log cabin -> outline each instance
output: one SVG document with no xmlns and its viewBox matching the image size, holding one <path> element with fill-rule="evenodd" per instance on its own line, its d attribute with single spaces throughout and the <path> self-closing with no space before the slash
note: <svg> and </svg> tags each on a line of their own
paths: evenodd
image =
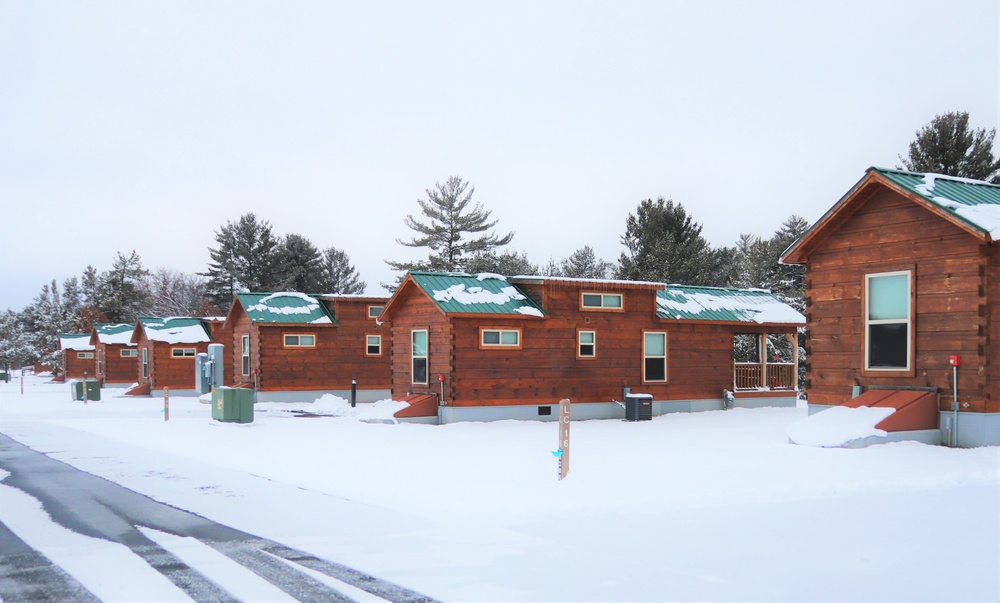
<svg viewBox="0 0 1000 603">
<path fill-rule="evenodd" d="M 95 348 L 90 342 L 90 335 L 86 333 L 65 333 L 59 335 L 59 348 L 62 353 L 62 360 L 63 374 L 56 379 L 73 379 L 84 378 L 85 374 L 87 378 L 92 379 L 96 378 L 96 369 Z"/>
<path fill-rule="evenodd" d="M 806 319 L 766 291 L 677 286 L 658 283 L 542 277 L 413 272 L 408 274 L 387 304 L 379 320 L 392 321 L 392 398 L 412 404 L 396 415 L 398 419 L 432 423 L 510 419 L 556 420 L 552 409 L 563 397 L 572 400 L 574 419 L 623 417 L 626 394 L 652 395 L 652 414 L 727 408 L 728 403 L 739 406 L 796 405 L 797 330 Z M 736 392 L 732 402 L 726 393 Z"/>
<path fill-rule="evenodd" d="M 921 432 L 929 443 L 971 446 L 1000 444 L 1000 245 L 1000 186 L 980 181 L 890 169 L 872 168 L 781 257 L 785 264 L 805 264 L 808 362 L 806 384 L 810 414 L 838 405 L 878 405 L 887 392 L 906 404 L 931 408 L 917 424 L 902 425 L 901 431 Z M 897 402 L 895 415 L 907 415 Z"/>
<path fill-rule="evenodd" d="M 96 323 L 92 329 L 89 343 L 95 348 L 96 356 L 96 378 L 101 382 L 102 386 L 120 386 L 129 385 L 137 382 L 138 369 L 138 347 L 130 342 L 135 325 L 126 323 Z"/>
<path fill-rule="evenodd" d="M 231 333 L 231 370 L 227 371 L 237 386 L 250 386 L 256 388 L 258 401 L 312 401 L 326 393 L 351 400 L 353 384 L 356 402 L 372 402 L 389 397 L 391 341 L 387 326 L 380 329 L 376 319 L 389 298 L 352 295 L 309 295 L 293 292 L 273 293 L 237 293 L 224 324 Z"/>
<path fill-rule="evenodd" d="M 219 343 L 212 340 L 207 326 L 201 318 L 191 317 L 140 317 L 134 327 L 130 341 L 138 349 L 137 376 L 138 386 L 126 393 L 132 395 L 162 395 L 164 388 L 168 388 L 173 395 L 197 395 L 195 376 L 195 357 L 200 353 L 206 353 L 209 343 Z"/>
</svg>

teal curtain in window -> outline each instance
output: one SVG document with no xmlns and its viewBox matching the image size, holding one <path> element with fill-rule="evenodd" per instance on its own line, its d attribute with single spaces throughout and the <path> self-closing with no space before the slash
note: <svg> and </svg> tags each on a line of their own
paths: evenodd
<svg viewBox="0 0 1000 603">
<path fill-rule="evenodd" d="M 644 354 L 648 357 L 660 357 L 665 356 L 665 336 L 661 333 L 647 333 L 645 336 L 645 347 Z"/>
<path fill-rule="evenodd" d="M 427 331 L 415 331 L 412 333 L 413 345 L 413 356 L 422 357 L 427 355 Z"/>
<path fill-rule="evenodd" d="M 909 317 L 910 301 L 909 274 L 896 274 L 884 276 L 874 276 L 869 278 L 868 303 L 869 320 L 905 320 Z"/>
</svg>

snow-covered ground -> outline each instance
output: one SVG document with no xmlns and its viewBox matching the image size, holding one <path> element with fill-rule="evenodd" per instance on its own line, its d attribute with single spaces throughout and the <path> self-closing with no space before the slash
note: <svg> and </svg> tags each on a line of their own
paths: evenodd
<svg viewBox="0 0 1000 603">
<path fill-rule="evenodd" d="M 952 449 L 909 442 L 853 450 L 789 445 L 785 427 L 805 417 L 805 408 L 740 410 L 668 415 L 648 422 L 584 421 L 572 423 L 569 477 L 557 481 L 557 424 L 536 422 L 471 423 L 436 426 L 364 422 L 392 412 L 392 402 L 351 416 L 304 417 L 293 409 L 335 414 L 350 406 L 327 399 L 315 405 L 260 404 L 250 424 L 219 423 L 210 419 L 210 408 L 194 398 L 170 398 L 170 422 L 163 421 L 163 399 L 125 399 L 105 388 L 100 402 L 70 402 L 69 386 L 29 376 L 21 393 L 19 381 L 0 385 L 0 432 L 64 462 L 216 521 L 305 550 L 446 601 L 1000 601 L 1000 448 Z M 30 545 L 50 557 L 105 600 L 184 599 L 182 592 L 119 546 L 72 533 L 50 521 L 36 500 L 0 482 L 0 519 Z M 200 543 L 149 531 L 148 535 L 246 600 L 281 600 L 284 595 Z"/>
</svg>

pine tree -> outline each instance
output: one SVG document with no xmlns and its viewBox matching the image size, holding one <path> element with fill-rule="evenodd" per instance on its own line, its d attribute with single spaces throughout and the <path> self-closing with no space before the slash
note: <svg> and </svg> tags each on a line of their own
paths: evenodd
<svg viewBox="0 0 1000 603">
<path fill-rule="evenodd" d="M 111 269 L 101 274 L 98 284 L 96 306 L 108 321 L 116 323 L 134 322 L 148 303 L 149 295 L 144 285 L 144 279 L 149 273 L 143 266 L 139 255 L 133 250 L 128 256 L 119 251 Z"/>
<path fill-rule="evenodd" d="M 655 201 L 648 199 L 641 202 L 635 215 L 629 214 L 626 223 L 626 232 L 620 239 L 626 250 L 619 259 L 618 277 L 623 279 L 709 286 L 724 285 L 729 279 L 727 261 L 733 252 L 725 249 L 714 250 L 701 235 L 702 227 L 689 216 L 682 205 L 660 197 Z"/>
<path fill-rule="evenodd" d="M 351 263 L 347 252 L 331 247 L 323 251 L 320 270 L 321 280 L 318 292 L 340 294 L 363 294 L 366 289 L 366 283 L 360 280 L 360 276 L 355 268 Z"/>
<path fill-rule="evenodd" d="M 900 157 L 904 168 L 911 171 L 936 173 L 987 181 L 1000 182 L 1000 161 L 993 155 L 993 143 L 996 130 L 970 129 L 968 112 L 951 112 L 936 116 L 932 121 L 916 132 L 916 138 L 909 146 L 909 153 L 906 158 Z"/>
<path fill-rule="evenodd" d="M 30 343 L 39 361 L 54 368 L 58 374 L 62 369 L 62 355 L 59 349 L 59 334 L 77 332 L 74 318 L 63 303 L 56 281 L 52 280 L 51 285 L 44 285 L 40 293 L 34 298 L 33 302 L 22 311 L 21 318 L 25 331 L 29 337 Z"/>
<path fill-rule="evenodd" d="M 520 275 L 532 275 L 540 273 L 538 267 L 528 259 L 526 252 L 509 251 L 501 253 L 492 250 L 477 254 L 470 259 L 465 268 L 469 273 L 493 273 L 507 276 Z"/>
<path fill-rule="evenodd" d="M 38 356 L 37 351 L 32 343 L 30 334 L 25 331 L 25 322 L 18 314 L 9 309 L 0 313 L 0 369 L 8 372 L 15 367 L 21 367 L 35 360 Z"/>
<path fill-rule="evenodd" d="M 491 211 L 484 209 L 480 203 L 471 206 L 474 187 L 459 177 L 451 176 L 444 184 L 436 183 L 434 188 L 426 190 L 427 200 L 417 199 L 423 216 L 429 219 L 427 223 L 416 220 L 411 214 L 403 222 L 419 235 L 407 241 L 397 239 L 397 243 L 410 247 L 425 248 L 429 250 L 427 259 L 413 262 L 403 262 L 385 261 L 392 269 L 399 271 L 427 270 L 444 271 L 465 271 L 470 260 L 477 254 L 487 253 L 510 242 L 514 236 L 512 232 L 499 236 L 492 233 L 483 235 L 499 222 L 490 220 Z"/>
<path fill-rule="evenodd" d="M 603 260 L 599 260 L 591 246 L 587 245 L 575 251 L 567 258 L 563 260 L 557 265 L 553 262 L 549 268 L 549 275 L 575 278 L 602 279 L 614 278 L 615 273 L 615 267 L 613 263 Z"/>
<path fill-rule="evenodd" d="M 325 292 L 323 288 L 325 284 L 322 279 L 323 257 L 319 250 L 313 243 L 303 236 L 296 234 L 289 234 L 282 239 L 276 250 L 276 260 L 282 278 L 276 288 L 285 291 L 295 291 L 305 293 L 312 293 Z"/>
<path fill-rule="evenodd" d="M 237 222 L 228 222 L 218 230 L 215 237 L 218 247 L 209 249 L 211 260 L 203 276 L 207 277 L 207 295 L 211 302 L 220 308 L 228 308 L 231 304 L 235 293 L 240 291 L 269 292 L 278 288 L 281 278 L 276 250 L 279 242 L 272 233 L 270 222 L 260 220 L 251 212 L 241 216 Z"/>
<path fill-rule="evenodd" d="M 162 267 L 147 276 L 143 285 L 149 294 L 148 303 L 142 314 L 153 316 L 201 316 L 206 309 L 205 282 L 203 278 L 197 275 L 187 274 L 167 268 Z"/>
</svg>

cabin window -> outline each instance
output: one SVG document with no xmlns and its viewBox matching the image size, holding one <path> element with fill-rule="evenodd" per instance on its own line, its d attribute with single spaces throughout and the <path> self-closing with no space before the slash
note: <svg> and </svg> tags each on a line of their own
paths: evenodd
<svg viewBox="0 0 1000 603">
<path fill-rule="evenodd" d="M 316 347 L 316 336 L 312 334 L 284 334 L 284 347 Z"/>
<path fill-rule="evenodd" d="M 412 364 L 412 376 L 411 381 L 415 384 L 428 384 L 428 334 L 427 330 L 415 330 L 411 332 L 412 350 L 411 354 Z"/>
<path fill-rule="evenodd" d="M 369 305 L 367 308 L 368 319 L 376 319 L 381 313 L 385 306 L 379 305 Z"/>
<path fill-rule="evenodd" d="M 596 331 L 590 330 L 580 330 L 578 333 L 578 349 L 577 354 L 578 358 L 596 358 Z"/>
<path fill-rule="evenodd" d="M 250 335 L 243 335 L 241 338 L 241 376 L 250 376 Z"/>
<path fill-rule="evenodd" d="M 97 372 L 102 375 L 104 370 L 104 361 L 103 350 L 98 350 L 97 355 Z"/>
<path fill-rule="evenodd" d="M 909 371 L 912 345 L 911 305 L 912 295 L 911 271 L 901 271 L 865 275 L 866 310 L 865 314 L 866 330 L 866 369 L 874 371 L 886 370 L 893 371 Z"/>
<path fill-rule="evenodd" d="M 581 308 L 586 309 L 623 310 L 623 294 L 618 294 L 583 292 L 581 295 Z"/>
<path fill-rule="evenodd" d="M 666 348 L 667 338 L 665 332 L 645 332 L 643 346 L 643 382 L 663 382 L 667 380 L 667 365 Z"/>
<path fill-rule="evenodd" d="M 120 349 L 120 357 L 127 358 L 133 358 L 138 356 L 138 349 Z"/>
<path fill-rule="evenodd" d="M 520 329 L 480 329 L 481 341 L 481 347 L 495 347 L 520 348 L 520 338 L 521 334 Z"/>
<path fill-rule="evenodd" d="M 77 354 L 77 358 L 80 359 L 92 359 L 95 357 L 94 356 L 93 352 L 78 352 Z"/>
<path fill-rule="evenodd" d="M 149 378 L 149 367 L 148 348 L 142 348 L 142 378 Z"/>
<path fill-rule="evenodd" d="M 366 356 L 381 356 L 382 335 L 375 335 L 366 335 Z"/>
<path fill-rule="evenodd" d="M 171 348 L 171 356 L 175 358 L 190 357 L 192 358 L 196 356 L 196 348 Z"/>
</svg>

